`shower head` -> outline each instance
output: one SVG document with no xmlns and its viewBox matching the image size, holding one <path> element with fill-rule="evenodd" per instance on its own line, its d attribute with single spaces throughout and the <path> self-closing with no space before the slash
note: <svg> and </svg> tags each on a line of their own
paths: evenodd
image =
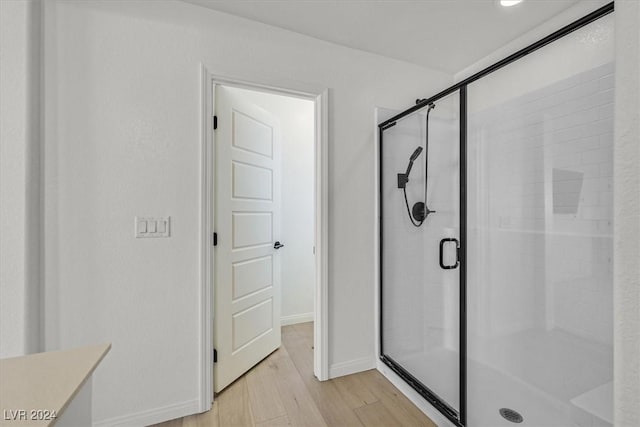
<svg viewBox="0 0 640 427">
<path fill-rule="evenodd" d="M 413 153 L 410 158 L 410 162 L 414 162 L 419 156 L 423 150 L 423 148 L 419 146 L 416 149 Z"/>
<path fill-rule="evenodd" d="M 408 181 L 409 175 L 413 165 L 414 161 L 418 158 L 421 153 L 423 149 L 423 148 L 419 146 L 414 151 L 411 156 L 409 160 L 409 163 L 407 169 L 405 173 L 407 181 Z"/>
<path fill-rule="evenodd" d="M 419 146 L 414 151 L 410 157 L 408 165 L 405 174 L 398 173 L 398 188 L 405 188 L 406 184 L 409 180 L 409 175 L 411 171 L 414 162 L 419 156 L 423 150 L 423 148 Z"/>
</svg>

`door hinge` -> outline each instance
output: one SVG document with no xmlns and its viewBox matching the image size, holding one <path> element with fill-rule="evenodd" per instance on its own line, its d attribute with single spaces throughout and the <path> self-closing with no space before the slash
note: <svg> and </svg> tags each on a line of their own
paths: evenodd
<svg viewBox="0 0 640 427">
<path fill-rule="evenodd" d="M 217 363 L 217 351 L 215 348 L 213 351 L 213 362 L 216 363 Z"/>
<path fill-rule="evenodd" d="M 218 126 L 218 121 L 217 116 L 214 115 L 213 118 L 213 129 L 216 130 Z"/>
<path fill-rule="evenodd" d="M 212 238 L 212 240 L 213 246 L 217 246 L 218 242 L 218 237 L 216 232 L 214 232 Z"/>
</svg>

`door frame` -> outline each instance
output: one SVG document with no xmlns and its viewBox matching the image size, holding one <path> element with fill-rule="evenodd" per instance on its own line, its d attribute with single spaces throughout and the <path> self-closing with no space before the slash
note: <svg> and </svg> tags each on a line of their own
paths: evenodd
<svg viewBox="0 0 640 427">
<path fill-rule="evenodd" d="M 315 174 L 314 184 L 315 188 L 315 275 L 314 298 L 314 375 L 321 381 L 329 379 L 328 354 L 328 144 L 328 114 L 329 92 L 327 88 L 288 82 L 272 81 L 255 82 L 232 77 L 212 74 L 205 64 L 200 64 L 201 103 L 200 134 L 201 143 L 200 150 L 200 252 L 199 339 L 198 350 L 199 358 L 198 383 L 200 412 L 208 411 L 213 401 L 213 369 L 214 269 L 214 255 L 212 239 L 214 230 L 215 198 L 215 132 L 213 132 L 213 119 L 215 108 L 214 88 L 217 84 L 300 98 L 313 101 L 315 106 L 315 127 L 314 150 Z"/>
</svg>

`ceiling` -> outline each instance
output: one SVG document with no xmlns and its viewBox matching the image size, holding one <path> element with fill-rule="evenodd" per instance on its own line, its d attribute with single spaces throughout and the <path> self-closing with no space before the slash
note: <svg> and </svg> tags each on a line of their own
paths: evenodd
<svg viewBox="0 0 640 427">
<path fill-rule="evenodd" d="M 496 0 L 281 0 L 185 0 L 213 9 L 293 31 L 327 41 L 381 55 L 452 73 L 460 71 L 517 37 L 575 4 L 579 0 L 526 0 L 522 3 L 508 8 L 501 7 Z"/>
</svg>

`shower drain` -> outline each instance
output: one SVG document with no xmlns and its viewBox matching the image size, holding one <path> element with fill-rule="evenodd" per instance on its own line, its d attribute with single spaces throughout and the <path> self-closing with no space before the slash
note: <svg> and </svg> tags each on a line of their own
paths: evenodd
<svg viewBox="0 0 640 427">
<path fill-rule="evenodd" d="M 501 408 L 499 411 L 500 415 L 505 419 L 511 422 L 516 423 L 521 423 L 523 422 L 523 418 L 521 414 L 520 414 L 516 411 L 512 409 L 506 408 Z"/>
</svg>

